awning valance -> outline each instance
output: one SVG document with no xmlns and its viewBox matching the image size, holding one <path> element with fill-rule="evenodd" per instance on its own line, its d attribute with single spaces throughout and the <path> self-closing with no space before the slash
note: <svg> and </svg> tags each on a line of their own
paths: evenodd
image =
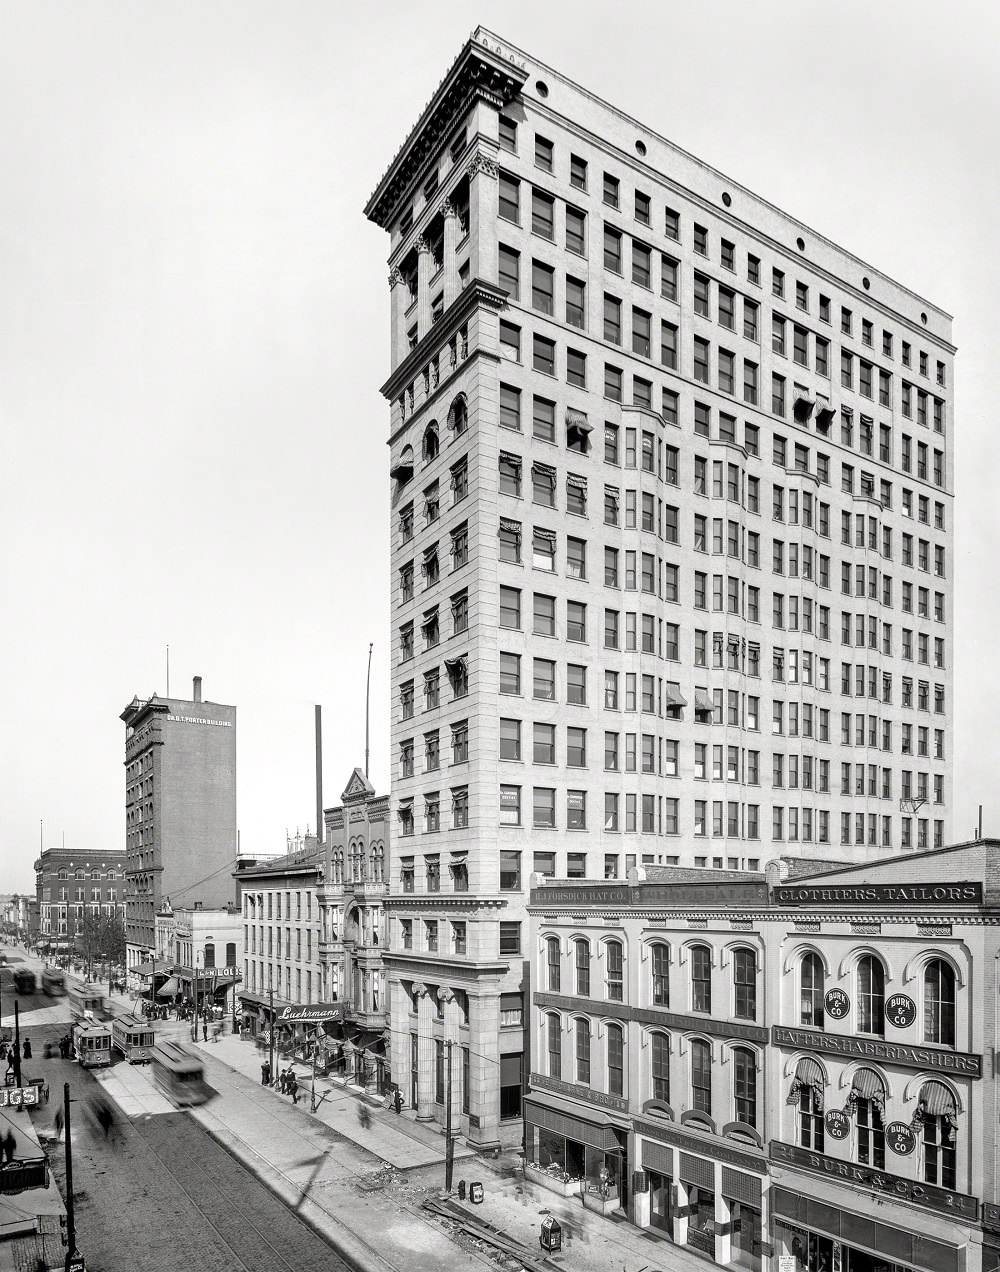
<svg viewBox="0 0 1000 1272">
<path fill-rule="evenodd" d="M 170 976 L 157 992 L 157 997 L 174 997 L 180 990 L 180 983 L 176 977 Z"/>
<path fill-rule="evenodd" d="M 925 1113 L 930 1116 L 953 1116 L 956 1111 L 954 1096 L 942 1083 L 935 1081 L 929 1081 L 923 1085 L 920 1092 L 919 1101 L 924 1107 Z"/>
<path fill-rule="evenodd" d="M 532 1092 L 524 1101 L 524 1120 L 538 1127 L 605 1151 L 621 1152 L 621 1144 L 615 1132 L 615 1125 L 606 1114 L 589 1110 L 587 1120 L 567 1112 L 562 1102 L 552 1097 Z"/>
<path fill-rule="evenodd" d="M 696 688 L 695 693 L 695 709 L 699 711 L 714 711 L 714 704 L 710 693 L 706 689 Z"/>
<path fill-rule="evenodd" d="M 500 531 L 514 534 L 520 537 L 522 530 L 521 522 L 507 518 L 500 517 Z"/>
<path fill-rule="evenodd" d="M 413 462 L 400 462 L 393 465 L 390 469 L 390 476 L 396 480 L 407 480 L 412 476 L 413 470 Z"/>
<path fill-rule="evenodd" d="M 540 461 L 533 461 L 532 466 L 532 473 L 548 477 L 554 480 L 556 476 L 556 471 L 555 467 Z"/>
<path fill-rule="evenodd" d="M 539 540 L 554 544 L 556 543 L 556 532 L 543 528 L 533 527 L 533 538 Z"/>
<path fill-rule="evenodd" d="M 825 1086 L 825 1077 L 819 1062 L 812 1057 L 802 1057 L 797 1066 L 796 1075 L 804 1084 Z"/>
<path fill-rule="evenodd" d="M 822 1114 L 824 1107 L 824 1096 L 825 1080 L 822 1068 L 816 1060 L 811 1057 L 803 1057 L 798 1063 L 786 1100 L 787 1104 L 797 1104 L 804 1089 L 811 1091 L 813 1112 Z"/>
<path fill-rule="evenodd" d="M 859 1098 L 870 1099 L 878 1095 L 884 1097 L 884 1085 L 880 1077 L 874 1070 L 863 1068 L 858 1070 L 855 1075 L 852 1088 Z"/>
<path fill-rule="evenodd" d="M 421 629 L 425 630 L 435 625 L 438 620 L 438 612 L 436 608 L 426 612 L 421 622 Z"/>
<path fill-rule="evenodd" d="M 679 689 L 668 683 L 664 685 L 664 701 L 666 706 L 681 707 L 687 706 L 687 702 L 680 693 Z"/>
<path fill-rule="evenodd" d="M 502 450 L 498 453 L 500 462 L 520 469 L 522 462 L 521 456 Z"/>
<path fill-rule="evenodd" d="M 445 667 L 450 672 L 466 668 L 468 659 L 467 655 L 463 654 L 453 658 L 445 660 Z"/>
<path fill-rule="evenodd" d="M 587 480 L 585 476 L 572 473 L 568 473 L 566 478 L 567 486 L 572 488 L 586 490 L 587 488 Z"/>
<path fill-rule="evenodd" d="M 581 412 L 571 409 L 567 409 L 566 416 L 566 421 L 568 429 L 584 435 L 588 435 L 593 431 L 593 427 L 588 421 L 586 415 Z"/>
</svg>

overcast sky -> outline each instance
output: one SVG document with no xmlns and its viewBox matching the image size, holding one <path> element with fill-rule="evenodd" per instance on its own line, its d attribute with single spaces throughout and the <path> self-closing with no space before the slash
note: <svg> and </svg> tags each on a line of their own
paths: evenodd
<svg viewBox="0 0 1000 1272">
<path fill-rule="evenodd" d="M 31 887 L 38 842 L 89 849 L 124 846 L 123 709 L 135 694 L 166 693 L 166 645 L 170 646 L 170 693 L 189 697 L 192 675 L 203 676 L 205 698 L 237 705 L 239 823 L 244 851 L 283 851 L 286 831 L 314 823 L 313 704 L 324 705 L 325 804 L 337 802 L 353 767 L 364 763 L 364 687 L 368 641 L 373 641 L 371 778 L 379 791 L 388 789 L 389 670 L 387 408 L 377 389 L 388 375 L 387 237 L 362 216 L 365 201 L 468 35 L 479 21 L 955 315 L 957 370 L 956 814 L 955 839 L 970 837 L 982 801 L 986 832 L 1000 833 L 994 738 L 1000 703 L 992 595 L 1000 536 L 996 354 L 1000 344 L 997 10 L 994 4 L 743 2 L 607 4 L 569 3 L 418 4 L 255 2 L 0 2 L 0 675 L 0 891 Z"/>
</svg>

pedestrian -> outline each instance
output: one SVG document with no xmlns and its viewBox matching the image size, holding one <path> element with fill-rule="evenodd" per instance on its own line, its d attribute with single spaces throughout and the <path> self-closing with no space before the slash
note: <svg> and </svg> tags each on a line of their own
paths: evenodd
<svg viewBox="0 0 1000 1272">
<path fill-rule="evenodd" d="M 394 1112 L 398 1115 L 400 1114 L 403 1103 L 401 1091 L 398 1085 L 395 1089 L 393 1096 L 393 1106 Z"/>
<path fill-rule="evenodd" d="M 64 1036 L 59 1039 L 58 1045 L 61 1058 L 66 1059 L 66 1038 Z"/>
<path fill-rule="evenodd" d="M 203 1017 L 202 1024 L 202 1032 L 203 1042 L 207 1042 L 208 1034 L 208 1028 L 207 1017 Z"/>
<path fill-rule="evenodd" d="M 32 1051 L 30 1041 L 26 1036 L 23 1045 L 23 1058 L 29 1061 L 32 1057 Z"/>
<path fill-rule="evenodd" d="M 14 1154 L 16 1150 L 16 1140 L 9 1127 L 0 1143 L 2 1146 L 2 1152 L 3 1160 L 7 1163 L 13 1162 Z"/>
<path fill-rule="evenodd" d="M 271 1067 L 268 1061 L 266 1059 L 261 1066 L 261 1084 L 269 1087 L 271 1078 Z"/>
<path fill-rule="evenodd" d="M 298 1094 L 297 1096 L 298 1084 L 294 1073 L 290 1073 L 288 1084 L 288 1091 L 292 1098 L 294 1104 L 297 1105 L 298 1101 Z"/>
<path fill-rule="evenodd" d="M 358 1108 L 358 1118 L 362 1129 L 367 1130 L 371 1127 L 371 1114 L 367 1105 L 362 1103 Z"/>
<path fill-rule="evenodd" d="M 54 1126 L 57 1138 L 62 1137 L 64 1122 L 64 1117 L 63 1108 L 61 1105 L 57 1107 L 54 1118 Z"/>
</svg>

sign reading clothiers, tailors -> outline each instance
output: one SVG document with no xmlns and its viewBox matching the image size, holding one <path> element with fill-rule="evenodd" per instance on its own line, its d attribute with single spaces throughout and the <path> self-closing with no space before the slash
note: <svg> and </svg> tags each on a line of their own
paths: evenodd
<svg viewBox="0 0 1000 1272">
<path fill-rule="evenodd" d="M 983 901 L 983 888 L 980 882 L 960 882 L 954 883 L 879 884 L 875 885 L 786 885 L 775 888 L 774 899 L 780 905 L 871 904 L 981 905 Z"/>
<path fill-rule="evenodd" d="M 340 1003 L 315 1003 L 317 1004 L 287 1006 L 281 1009 L 276 1016 L 276 1022 L 285 1024 L 304 1023 L 316 1024 L 334 1021 L 343 1021 L 345 1014 L 345 1005 Z"/>
</svg>

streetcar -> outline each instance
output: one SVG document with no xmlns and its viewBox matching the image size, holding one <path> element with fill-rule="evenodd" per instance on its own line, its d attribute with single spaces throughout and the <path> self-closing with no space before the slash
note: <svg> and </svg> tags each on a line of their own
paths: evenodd
<svg viewBox="0 0 1000 1272">
<path fill-rule="evenodd" d="M 112 1037 L 111 1030 L 107 1025 L 92 1023 L 78 1023 L 73 1030 L 73 1043 L 79 1063 L 85 1068 L 92 1068 L 110 1065 Z"/>
<path fill-rule="evenodd" d="M 103 1018 L 105 1002 L 103 987 L 95 984 L 88 984 L 78 985 L 74 984 L 70 986 L 68 993 L 70 1004 L 71 1013 L 76 1020 L 99 1020 Z"/>
<path fill-rule="evenodd" d="M 130 1064 L 149 1062 L 152 1048 L 156 1045 L 155 1033 L 149 1022 L 132 1015 L 123 1015 L 111 1021 L 112 1045 Z"/>
<path fill-rule="evenodd" d="M 175 1041 L 166 1039 L 156 1042 L 150 1051 L 151 1075 L 154 1083 L 175 1105 L 184 1107 L 202 1104 L 207 1100 L 210 1092 L 204 1081 L 204 1071 L 202 1063 L 195 1054 Z"/>
<path fill-rule="evenodd" d="M 24 995 L 32 995 L 36 992 L 37 986 L 35 974 L 31 970 L 23 968 L 17 968 L 13 973 L 13 982 L 16 993 Z"/>
<path fill-rule="evenodd" d="M 62 996 L 66 995 L 65 974 L 61 969 L 53 967 L 45 967 L 42 973 L 42 987 L 45 994 L 49 996 Z"/>
</svg>

